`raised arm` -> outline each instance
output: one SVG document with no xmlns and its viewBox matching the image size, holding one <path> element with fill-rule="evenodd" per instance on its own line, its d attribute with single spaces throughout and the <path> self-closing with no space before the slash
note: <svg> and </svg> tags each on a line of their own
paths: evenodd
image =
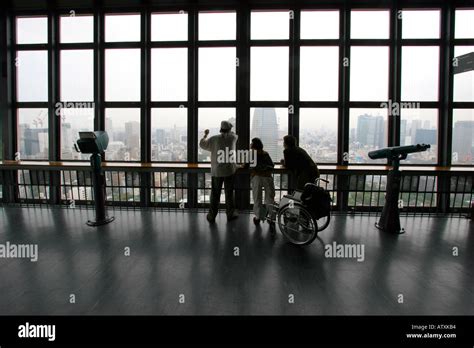
<svg viewBox="0 0 474 348">
<path fill-rule="evenodd" d="M 211 151 L 210 144 L 210 142 L 208 138 L 207 137 L 209 133 L 209 129 L 206 129 L 204 132 L 203 138 L 201 139 L 199 144 L 202 149 L 209 151 Z"/>
</svg>

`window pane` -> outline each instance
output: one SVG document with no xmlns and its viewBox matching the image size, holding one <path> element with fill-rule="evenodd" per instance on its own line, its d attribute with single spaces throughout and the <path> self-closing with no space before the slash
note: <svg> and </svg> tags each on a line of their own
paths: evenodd
<svg viewBox="0 0 474 348">
<path fill-rule="evenodd" d="M 93 16 L 74 15 L 76 16 L 60 16 L 60 39 L 61 43 L 89 43 L 94 41 L 93 33 L 94 25 L 94 21 Z"/>
<path fill-rule="evenodd" d="M 259 11 L 252 11 L 251 14 L 251 40 L 278 39 L 289 39 L 289 24 L 290 16 L 289 11 L 263 12 Z"/>
<path fill-rule="evenodd" d="M 457 164 L 474 165 L 474 109 L 453 109 L 453 132 L 452 149 L 453 153 L 452 156 L 452 163 Z"/>
<path fill-rule="evenodd" d="M 455 39 L 468 38 L 474 38 L 474 10 L 456 10 L 455 15 Z"/>
<path fill-rule="evenodd" d="M 184 41 L 188 39 L 188 14 L 184 12 L 182 13 L 167 13 L 151 14 L 151 41 Z"/>
<path fill-rule="evenodd" d="M 414 38 L 418 39 L 425 38 L 440 38 L 440 11 L 438 10 L 419 11 L 415 10 L 403 10 L 402 15 L 402 39 L 409 39 Z"/>
<path fill-rule="evenodd" d="M 105 110 L 105 129 L 108 133 L 109 137 L 109 144 L 106 153 L 106 160 L 129 161 L 140 161 L 140 141 L 141 137 L 140 130 L 140 108 L 109 108 Z"/>
<path fill-rule="evenodd" d="M 350 82 L 350 97 L 351 101 L 384 101 L 388 99 L 388 91 L 389 79 L 388 74 L 389 64 L 389 48 L 385 46 L 383 47 L 355 47 L 351 47 Z"/>
<path fill-rule="evenodd" d="M 94 108 L 71 108 L 67 107 L 60 110 L 61 120 L 61 159 L 89 160 L 90 154 L 84 154 L 76 152 L 74 148 L 74 145 L 79 137 L 78 133 L 82 131 L 94 131 Z"/>
<path fill-rule="evenodd" d="M 236 12 L 199 12 L 199 40 L 236 40 Z"/>
<path fill-rule="evenodd" d="M 300 100 L 305 101 L 338 101 L 338 83 L 339 61 L 339 47 L 301 47 L 300 56 Z"/>
<path fill-rule="evenodd" d="M 232 131 L 238 134 L 238 132 L 236 129 L 236 113 L 235 108 L 200 108 L 198 111 L 198 143 L 202 139 L 205 128 L 210 130 L 209 137 L 215 135 L 219 134 L 220 127 L 221 121 L 226 120 L 230 121 L 233 126 Z M 210 152 L 201 149 L 198 144 L 198 162 L 210 162 Z"/>
<path fill-rule="evenodd" d="M 151 112 L 151 124 L 152 154 L 151 152 L 152 161 L 174 161 L 187 162 L 187 108 L 154 108 Z"/>
<path fill-rule="evenodd" d="M 300 108 L 300 120 L 299 145 L 307 151 L 314 161 L 321 163 L 337 163 L 337 146 L 338 138 L 337 134 L 338 126 L 338 110 L 335 108 Z"/>
<path fill-rule="evenodd" d="M 407 158 L 403 163 L 408 164 L 433 164 L 437 162 L 438 118 L 438 109 L 401 108 L 400 141 L 400 145 L 430 144 L 431 148 L 424 152 L 409 154 Z"/>
<path fill-rule="evenodd" d="M 453 100 L 457 102 L 474 101 L 474 71 L 472 70 L 454 74 L 453 81 L 454 85 L 453 94 Z M 459 69 L 464 70 L 467 62 L 469 61 L 473 62 L 471 57 L 474 55 L 474 46 L 456 46 L 454 50 L 454 56 L 458 59 L 455 61 L 457 64 Z M 471 54 L 466 57 L 467 54 Z"/>
<path fill-rule="evenodd" d="M 250 80 L 251 88 L 251 100 L 274 101 L 288 101 L 288 95 L 289 51 L 288 47 L 251 47 L 251 63 Z"/>
<path fill-rule="evenodd" d="M 48 42 L 48 21 L 47 17 L 16 17 L 16 40 L 17 44 L 43 44 Z"/>
<path fill-rule="evenodd" d="M 199 101 L 232 101 L 236 99 L 236 49 L 232 47 L 224 48 L 200 48 L 199 51 Z"/>
<path fill-rule="evenodd" d="M 401 94 L 402 100 L 410 101 L 438 101 L 438 95 L 439 47 L 414 47 L 404 46 L 402 49 L 402 61 Z"/>
<path fill-rule="evenodd" d="M 371 10 L 367 11 L 357 10 L 353 10 L 351 13 L 351 39 L 389 39 L 389 10 Z"/>
<path fill-rule="evenodd" d="M 153 101 L 186 101 L 187 97 L 188 65 L 187 48 L 160 48 L 151 50 L 151 96 Z"/>
<path fill-rule="evenodd" d="M 373 160 L 368 157 L 368 152 L 374 150 L 386 147 L 387 145 L 387 109 L 382 108 L 368 109 L 355 108 L 350 110 L 350 123 L 349 146 L 349 163 L 386 163 L 386 159 Z"/>
<path fill-rule="evenodd" d="M 301 11 L 301 39 L 339 39 L 339 11 Z"/>
<path fill-rule="evenodd" d="M 17 70 L 17 101 L 23 102 L 36 101 L 48 101 L 48 60 L 47 51 L 19 51 L 17 54 Z"/>
<path fill-rule="evenodd" d="M 283 157 L 283 137 L 288 134 L 288 108 L 259 107 L 257 108 L 251 108 L 250 113 L 250 139 L 256 137 L 260 138 L 264 146 L 264 150 L 268 152 L 274 162 L 279 162 Z"/>
<path fill-rule="evenodd" d="M 27 159 L 39 159 L 44 160 L 48 159 L 48 151 L 49 147 L 48 136 L 48 113 L 47 109 L 32 108 L 18 109 L 18 151 L 20 154 L 20 159 L 24 160 Z"/>
<path fill-rule="evenodd" d="M 140 101 L 140 78 L 141 74 L 140 69 L 140 49 L 107 49 L 105 52 L 105 92 L 107 101 Z"/>
<path fill-rule="evenodd" d="M 60 93 L 62 101 L 92 101 L 94 97 L 94 75 L 93 50 L 62 50 L 60 58 Z"/>
<path fill-rule="evenodd" d="M 105 16 L 105 42 L 129 42 L 140 41 L 141 37 L 140 15 L 126 15 L 113 14 Z"/>
</svg>

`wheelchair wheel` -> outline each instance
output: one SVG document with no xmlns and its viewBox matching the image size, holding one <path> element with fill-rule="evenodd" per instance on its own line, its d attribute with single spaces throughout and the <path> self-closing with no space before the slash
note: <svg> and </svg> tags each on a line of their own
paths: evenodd
<svg viewBox="0 0 474 348">
<path fill-rule="evenodd" d="M 300 204 L 296 203 L 291 207 L 289 203 L 279 210 L 277 219 L 280 230 L 285 237 L 292 243 L 298 245 L 307 245 L 313 242 L 317 235 L 318 229 L 317 224 L 313 219 L 307 209 Z"/>
<path fill-rule="evenodd" d="M 330 222 L 330 213 L 329 215 L 322 217 L 317 220 L 317 226 L 318 232 L 319 232 L 327 228 Z"/>
</svg>

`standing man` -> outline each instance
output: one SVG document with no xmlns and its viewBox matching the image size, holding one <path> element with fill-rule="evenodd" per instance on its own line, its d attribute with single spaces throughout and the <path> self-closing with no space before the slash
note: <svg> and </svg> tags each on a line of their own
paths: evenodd
<svg viewBox="0 0 474 348">
<path fill-rule="evenodd" d="M 282 161 L 282 165 L 287 169 L 291 170 L 295 174 L 296 180 L 296 189 L 303 190 L 306 183 L 313 183 L 320 176 L 318 167 L 306 151 L 296 145 L 296 137 L 287 134 L 283 139 L 284 147 L 284 158 Z"/>
<path fill-rule="evenodd" d="M 235 173 L 237 169 L 237 165 L 235 159 L 231 158 L 227 158 L 218 161 L 218 154 L 223 152 L 228 153 L 235 153 L 238 136 L 231 130 L 233 126 L 229 121 L 222 121 L 221 124 L 220 134 L 207 138 L 209 131 L 207 128 L 204 132 L 204 136 L 200 141 L 200 148 L 211 152 L 211 168 L 212 184 L 210 202 L 210 210 L 206 217 L 209 222 L 214 223 L 217 215 L 219 206 L 222 186 L 224 183 L 227 220 L 230 221 L 237 218 L 234 205 L 234 187 Z"/>
</svg>

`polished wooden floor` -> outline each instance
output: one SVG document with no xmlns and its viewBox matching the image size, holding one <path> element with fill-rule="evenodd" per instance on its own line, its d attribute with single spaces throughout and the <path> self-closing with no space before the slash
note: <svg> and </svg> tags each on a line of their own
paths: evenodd
<svg viewBox="0 0 474 348">
<path fill-rule="evenodd" d="M 396 236 L 385 234 L 374 228 L 375 216 L 335 216 L 331 224 L 312 245 L 301 248 L 287 243 L 279 232 L 275 236 L 268 232 L 268 226 L 254 227 L 249 214 L 242 214 L 238 220 L 228 223 L 222 212 L 215 225 L 209 226 L 204 213 L 127 210 L 114 210 L 116 221 L 100 228 L 92 228 L 85 225 L 93 210 L 4 207 L 0 209 L 0 243 L 38 244 L 39 258 L 37 262 L 21 259 L 0 258 L 0 315 L 27 314 L 85 314 L 98 315 L 121 314 L 143 315 L 156 314 L 183 315 L 368 315 L 429 314 L 474 315 L 474 231 L 472 222 L 462 218 L 411 217 L 401 219 L 407 234 Z M 325 257 L 324 245 L 333 243 L 364 244 L 365 258 L 363 262 L 352 259 L 332 259 Z M 458 248 L 458 256 L 453 255 L 454 247 Z M 130 257 L 124 254 L 130 247 Z"/>
</svg>

